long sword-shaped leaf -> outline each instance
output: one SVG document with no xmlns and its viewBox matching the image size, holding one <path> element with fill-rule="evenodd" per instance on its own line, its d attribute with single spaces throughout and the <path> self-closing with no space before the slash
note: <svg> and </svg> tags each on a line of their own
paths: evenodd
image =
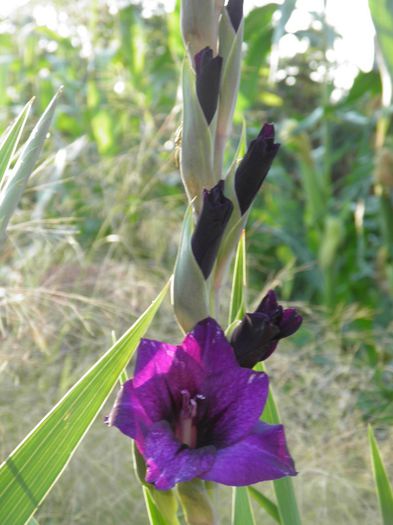
<svg viewBox="0 0 393 525">
<path fill-rule="evenodd" d="M 32 172 L 37 161 L 49 129 L 50 124 L 54 113 L 59 95 L 61 91 L 60 89 L 53 98 L 31 133 L 28 139 L 24 145 L 20 155 L 14 167 L 7 177 L 6 181 L 2 188 L 0 195 L 0 245 L 4 240 L 8 223 L 18 204 L 27 183 L 27 181 Z"/>
<path fill-rule="evenodd" d="M 246 272 L 246 255 L 245 232 L 244 229 L 238 243 L 233 274 L 231 298 L 229 316 L 229 330 L 238 321 L 242 318 L 246 310 L 245 300 Z M 254 525 L 254 518 L 247 490 L 245 487 L 233 487 L 232 525 Z"/>
<path fill-rule="evenodd" d="M 254 487 L 248 487 L 249 493 L 253 498 L 277 523 L 281 523 L 278 509 L 276 504 L 273 502 Z"/>
<path fill-rule="evenodd" d="M 6 132 L 2 138 L 0 148 L 0 191 L 4 181 L 4 175 L 9 166 L 12 159 L 15 153 L 16 148 L 18 144 L 34 99 L 31 99 L 25 106 L 11 127 Z"/>
<path fill-rule="evenodd" d="M 237 487 L 233 492 L 233 506 L 232 525 L 252 525 L 255 523 L 253 514 L 249 498 L 247 487 Z"/>
<path fill-rule="evenodd" d="M 155 301 L 121 338 L 92 367 L 66 394 L 11 454 L 0 468 L 0 523 L 10 525 L 23 525 L 35 512 L 61 474 L 117 382 L 120 375 L 132 356 L 141 338 L 147 330 L 167 292 L 169 284 L 168 282 Z"/>
<path fill-rule="evenodd" d="M 301 520 L 292 479 L 289 477 L 285 477 L 273 482 L 276 496 L 280 519 L 282 525 L 301 525 Z M 268 399 L 262 416 L 264 421 L 271 424 L 280 424 L 280 418 L 278 410 L 271 387 L 270 386 Z M 263 363 L 258 363 L 255 368 L 257 370 L 266 372 L 266 368 Z"/>
<path fill-rule="evenodd" d="M 229 324 L 233 323 L 234 321 L 242 319 L 245 313 L 245 298 L 246 276 L 246 253 L 245 234 L 245 230 L 243 230 L 238 245 L 235 261 L 231 295 L 229 317 Z"/>
<path fill-rule="evenodd" d="M 369 426 L 368 433 L 373 471 L 380 507 L 382 520 L 384 525 L 393 525 L 393 491 L 382 460 L 377 442 L 375 438 L 373 430 L 371 426 Z"/>
</svg>

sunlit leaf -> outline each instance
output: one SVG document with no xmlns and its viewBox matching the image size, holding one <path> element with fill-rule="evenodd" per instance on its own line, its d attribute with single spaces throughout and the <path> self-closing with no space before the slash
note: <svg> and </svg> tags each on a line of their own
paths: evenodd
<svg viewBox="0 0 393 525">
<path fill-rule="evenodd" d="M 147 330 L 167 292 L 169 284 L 168 282 L 153 303 L 121 338 L 90 369 L 66 394 L 9 456 L 0 468 L 0 524 L 23 525 L 33 515 L 65 468 L 86 433 L 95 419 L 106 400 L 116 384 L 120 375 L 132 356 L 141 338 Z"/>
<path fill-rule="evenodd" d="M 53 117 L 57 102 L 61 89 L 56 94 L 41 117 L 24 145 L 17 161 L 11 172 L 7 175 L 7 179 L 1 189 L 0 198 L 0 244 L 4 241 L 7 225 L 19 202 L 29 178 L 37 161 L 49 129 Z"/>
<path fill-rule="evenodd" d="M 5 133 L 1 140 L 0 151 L 0 191 L 4 181 L 3 177 L 8 168 L 13 157 L 22 133 L 34 99 L 31 99 L 25 106 L 11 127 Z"/>
</svg>

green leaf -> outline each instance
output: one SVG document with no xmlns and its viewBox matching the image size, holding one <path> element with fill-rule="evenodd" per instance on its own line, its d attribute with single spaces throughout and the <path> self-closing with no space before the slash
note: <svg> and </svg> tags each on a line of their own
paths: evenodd
<svg viewBox="0 0 393 525">
<path fill-rule="evenodd" d="M 186 212 L 183 224 L 182 235 L 175 267 L 172 290 L 172 302 L 178 322 L 186 333 L 193 328 L 197 322 L 209 316 L 209 304 L 208 285 L 194 256 L 191 245 L 191 239 L 193 232 L 193 220 L 192 205 L 190 204 Z"/>
<path fill-rule="evenodd" d="M 301 520 L 293 484 L 293 481 L 291 477 L 285 477 L 273 482 L 275 491 L 280 519 L 281 525 L 301 525 Z M 271 387 L 270 386 L 268 399 L 263 412 L 262 417 L 263 421 L 272 424 L 281 424 L 278 410 Z M 254 369 L 267 372 L 264 363 L 258 363 Z"/>
<path fill-rule="evenodd" d="M 280 524 L 281 522 L 277 505 L 255 488 L 256 487 L 251 486 L 248 489 L 250 494 L 258 503 L 276 522 Z"/>
<path fill-rule="evenodd" d="M 34 128 L 28 139 L 24 145 L 18 160 L 9 175 L 0 193 L 0 245 L 4 241 L 7 225 L 18 204 L 28 180 L 34 168 L 48 132 L 49 128 L 61 90 L 59 89 Z"/>
<path fill-rule="evenodd" d="M 239 88 L 242 50 L 244 21 L 243 18 L 235 34 L 233 27 L 226 9 L 224 9 L 222 15 L 219 26 L 219 43 L 220 41 L 219 53 L 223 58 L 223 67 L 221 78 L 219 102 L 215 145 L 214 166 L 215 176 L 218 181 L 222 177 L 223 157 L 226 143 L 229 136 Z"/>
<path fill-rule="evenodd" d="M 116 384 L 121 373 L 131 358 L 140 340 L 150 325 L 168 290 L 168 282 L 153 303 L 132 326 L 90 369 L 66 394 L 9 456 L 0 468 L 0 523 L 16 525 L 23 525 L 32 516 L 64 470 L 76 449 L 87 432 Z"/>
<path fill-rule="evenodd" d="M 232 521 L 232 525 L 254 525 L 255 523 L 253 512 L 251 506 L 247 487 L 237 487 L 233 489 L 233 504 Z"/>
<path fill-rule="evenodd" d="M 229 325 L 242 318 L 246 310 L 245 303 L 246 269 L 246 255 L 245 232 L 244 229 L 238 243 L 233 274 L 233 280 L 230 306 L 229 321 Z M 246 487 L 233 487 L 233 498 L 232 521 L 233 525 L 246 525 L 254 523 L 254 519 L 248 493 Z"/>
<path fill-rule="evenodd" d="M 201 197 L 203 188 L 212 188 L 218 180 L 214 179 L 213 168 L 213 138 L 215 131 L 217 116 L 215 115 L 210 125 L 208 125 L 197 95 L 195 86 L 196 82 L 195 74 L 188 60 L 185 60 L 183 67 L 182 81 L 183 93 L 183 117 L 182 142 L 180 163 L 181 167 L 181 174 L 186 190 L 189 201 L 193 201 L 194 208 L 199 211 L 201 204 Z"/>
<path fill-rule="evenodd" d="M 245 298 L 246 276 L 246 251 L 245 230 L 243 230 L 238 245 L 235 260 L 233 275 L 232 287 L 228 325 L 232 324 L 234 321 L 242 319 L 246 311 Z"/>
<path fill-rule="evenodd" d="M 389 72 L 390 77 L 393 81 L 393 5 L 391 0 L 369 0 L 369 5 L 371 14 L 376 31 L 376 35 L 384 60 L 386 66 Z"/>
<path fill-rule="evenodd" d="M 11 161 L 14 155 L 22 133 L 34 99 L 31 99 L 25 106 L 11 127 L 6 132 L 2 138 L 0 148 L 0 191 L 5 179 L 3 179 L 4 175 L 9 167 Z"/>
<path fill-rule="evenodd" d="M 150 525 L 169 525 L 171 522 L 166 521 L 162 514 L 161 514 L 154 501 L 151 491 L 145 486 L 143 486 L 143 492 Z"/>
<path fill-rule="evenodd" d="M 384 525 L 393 525 L 393 494 L 392 487 L 387 475 L 380 453 L 377 441 L 376 441 L 372 427 L 368 426 L 368 435 L 371 455 L 373 472 L 379 501 L 382 519 Z"/>
<path fill-rule="evenodd" d="M 211 503 L 206 483 L 199 479 L 197 477 L 191 481 L 177 484 L 177 491 L 184 513 L 185 521 L 187 525 L 211 525 L 216 524 L 215 513 Z"/>
</svg>

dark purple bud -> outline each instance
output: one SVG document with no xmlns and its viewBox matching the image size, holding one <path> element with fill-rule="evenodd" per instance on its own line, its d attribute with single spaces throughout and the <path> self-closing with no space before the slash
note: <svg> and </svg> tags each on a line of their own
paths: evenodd
<svg viewBox="0 0 393 525">
<path fill-rule="evenodd" d="M 215 261 L 223 234 L 232 212 L 233 208 L 232 202 L 223 195 L 224 181 L 220 180 L 211 190 L 204 190 L 203 195 L 203 202 L 201 212 L 196 225 L 191 241 L 192 250 L 196 260 L 205 278 L 209 277 Z"/>
<path fill-rule="evenodd" d="M 298 330 L 302 322 L 302 317 L 292 308 L 285 309 L 277 303 L 276 294 L 271 289 L 262 301 L 254 313 L 248 313 L 234 331 L 231 338 L 231 343 L 240 366 L 247 368 L 253 368 L 257 362 L 267 359 L 275 350 L 280 339 L 290 336 Z"/>
<path fill-rule="evenodd" d="M 274 142 L 275 133 L 273 124 L 266 123 L 262 128 L 257 138 L 252 141 L 249 146 L 246 154 L 238 166 L 235 176 L 235 189 L 240 209 L 242 215 L 247 211 L 258 192 L 264 180 L 279 149 L 280 145 Z"/>
<path fill-rule="evenodd" d="M 226 8 L 231 21 L 233 27 L 236 33 L 238 29 L 240 24 L 243 17 L 243 0 L 229 0 L 227 5 Z"/>
<path fill-rule="evenodd" d="M 217 108 L 220 84 L 220 80 L 222 65 L 222 57 L 218 55 L 213 58 L 213 51 L 208 46 L 196 54 L 194 58 L 195 62 L 196 76 L 196 90 L 198 98 L 208 124 L 212 121 Z"/>
</svg>

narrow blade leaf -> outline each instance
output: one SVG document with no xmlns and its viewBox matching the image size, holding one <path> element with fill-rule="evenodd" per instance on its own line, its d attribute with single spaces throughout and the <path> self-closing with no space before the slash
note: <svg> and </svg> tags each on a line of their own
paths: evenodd
<svg viewBox="0 0 393 525">
<path fill-rule="evenodd" d="M 233 275 L 229 317 L 229 327 L 242 318 L 246 310 L 245 300 L 246 272 L 246 254 L 245 231 L 243 230 L 238 243 L 235 260 Z M 254 524 L 254 519 L 248 493 L 246 487 L 233 487 L 233 494 L 232 525 L 250 525 Z"/>
<path fill-rule="evenodd" d="M 276 504 L 263 494 L 251 485 L 248 489 L 250 494 L 253 498 L 276 522 L 280 524 L 281 522 L 278 509 Z"/>
<path fill-rule="evenodd" d="M 255 522 L 251 506 L 247 487 L 236 487 L 233 491 L 233 510 L 232 525 L 254 525 Z"/>
<path fill-rule="evenodd" d="M 59 90 L 53 98 L 31 133 L 23 148 L 16 164 L 9 175 L 0 193 L 0 244 L 4 241 L 7 225 L 19 202 L 29 178 L 33 170 L 39 156 L 50 126 L 61 90 Z"/>
<path fill-rule="evenodd" d="M 132 356 L 141 338 L 147 330 L 167 292 L 169 284 L 168 282 L 153 303 L 132 326 L 90 369 L 66 394 L 10 455 L 0 468 L 0 523 L 16 525 L 23 525 L 33 515 L 65 468 L 117 382 L 120 375 Z"/>
<path fill-rule="evenodd" d="M 273 481 L 277 502 L 277 506 L 279 511 L 280 521 L 282 525 L 302 525 L 292 478 L 288 477 Z M 262 415 L 263 421 L 272 424 L 280 424 L 280 418 L 278 410 L 271 387 L 270 386 L 268 399 Z M 258 363 L 254 369 L 267 372 L 264 363 Z"/>
<path fill-rule="evenodd" d="M 4 181 L 3 177 L 9 166 L 14 155 L 22 133 L 34 99 L 31 99 L 25 106 L 15 121 L 2 138 L 0 149 L 0 190 Z"/>
<path fill-rule="evenodd" d="M 235 260 L 233 275 L 231 297 L 228 324 L 230 324 L 237 320 L 241 320 L 245 313 L 245 298 L 246 276 L 246 254 L 245 231 L 243 229 L 238 245 Z"/>
<path fill-rule="evenodd" d="M 375 438 L 373 430 L 371 426 L 369 426 L 368 433 L 370 448 L 373 471 L 382 518 L 384 525 L 393 525 L 393 491 L 382 460 L 377 442 Z"/>
</svg>

